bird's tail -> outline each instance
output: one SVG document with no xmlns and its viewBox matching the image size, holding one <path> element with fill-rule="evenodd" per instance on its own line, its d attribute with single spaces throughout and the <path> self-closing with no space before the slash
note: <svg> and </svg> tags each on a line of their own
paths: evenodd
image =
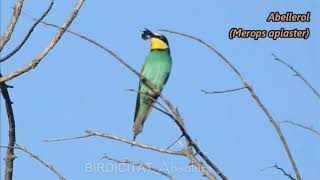
<svg viewBox="0 0 320 180">
<path fill-rule="evenodd" d="M 151 105 L 149 105 L 141 107 L 141 109 L 139 109 L 139 113 L 138 111 L 134 120 L 133 131 L 134 134 L 133 139 L 134 142 L 138 134 L 140 134 L 142 132 L 144 124 L 147 118 L 151 111 L 152 110 Z"/>
</svg>

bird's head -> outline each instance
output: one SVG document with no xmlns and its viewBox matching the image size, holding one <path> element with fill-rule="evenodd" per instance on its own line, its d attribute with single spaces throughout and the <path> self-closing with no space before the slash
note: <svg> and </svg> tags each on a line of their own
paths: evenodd
<svg viewBox="0 0 320 180">
<path fill-rule="evenodd" d="M 169 44 L 167 38 L 163 35 L 158 33 L 154 33 L 147 29 L 146 29 L 142 31 L 141 37 L 145 40 L 150 39 L 150 42 L 151 50 L 165 50 L 169 49 Z"/>
</svg>

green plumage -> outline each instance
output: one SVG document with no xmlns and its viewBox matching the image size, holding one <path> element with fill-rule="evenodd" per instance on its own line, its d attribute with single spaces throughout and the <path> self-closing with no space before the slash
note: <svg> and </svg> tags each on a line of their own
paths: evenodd
<svg viewBox="0 0 320 180">
<path fill-rule="evenodd" d="M 164 50 L 151 50 L 148 56 L 146 57 L 145 62 L 142 68 L 141 74 L 157 88 L 161 92 L 168 79 L 171 70 L 172 62 L 169 49 Z M 155 99 L 159 97 L 149 89 L 145 84 L 140 81 L 139 86 L 139 92 L 137 96 L 136 107 L 134 119 L 134 127 L 133 125 L 134 139 L 142 131 L 144 123 L 152 109 L 152 105 Z"/>
</svg>

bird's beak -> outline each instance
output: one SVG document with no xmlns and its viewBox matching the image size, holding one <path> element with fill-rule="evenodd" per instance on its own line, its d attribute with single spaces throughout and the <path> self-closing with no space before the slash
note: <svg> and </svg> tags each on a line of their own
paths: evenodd
<svg viewBox="0 0 320 180">
<path fill-rule="evenodd" d="M 154 35 L 149 29 L 145 28 L 146 29 L 142 31 L 141 38 L 145 40 L 150 39 L 152 37 L 154 37 Z"/>
</svg>

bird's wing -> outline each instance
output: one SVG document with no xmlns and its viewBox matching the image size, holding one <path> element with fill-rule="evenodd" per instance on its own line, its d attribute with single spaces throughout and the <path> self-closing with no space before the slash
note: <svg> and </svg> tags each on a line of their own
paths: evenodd
<svg viewBox="0 0 320 180">
<path fill-rule="evenodd" d="M 137 96 L 135 113 L 134 120 L 134 124 L 133 129 L 134 133 L 134 137 L 142 131 L 144 123 L 150 113 L 152 109 L 152 107 L 158 97 L 158 94 L 156 94 L 149 88 L 143 83 L 140 80 L 139 87 L 139 92 Z M 155 59 L 147 59 L 142 69 L 141 74 L 149 81 L 160 91 L 161 91 L 168 78 L 170 74 L 171 67 L 171 59 L 169 59 L 170 61 L 165 61 L 162 58 L 160 62 Z"/>
<path fill-rule="evenodd" d="M 144 123 L 151 111 L 154 103 L 157 98 L 157 95 L 156 95 L 144 84 L 140 81 L 139 84 L 139 91 L 137 95 L 135 112 L 134 119 L 134 124 L 133 128 L 134 134 L 135 136 L 141 132 L 143 128 Z M 151 83 L 156 81 L 154 80 L 157 80 L 158 73 L 156 69 L 152 64 L 148 64 L 148 62 L 146 62 L 143 67 L 141 71 L 141 74 L 151 82 Z"/>
</svg>

